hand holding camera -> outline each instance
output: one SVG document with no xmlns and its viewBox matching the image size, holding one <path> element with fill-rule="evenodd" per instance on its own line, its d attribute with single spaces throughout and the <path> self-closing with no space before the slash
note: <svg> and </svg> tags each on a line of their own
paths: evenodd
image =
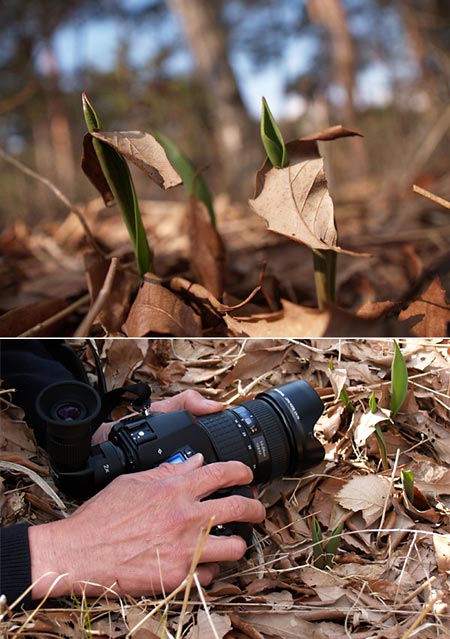
<svg viewBox="0 0 450 639">
<path fill-rule="evenodd" d="M 218 572 L 217 562 L 240 559 L 246 551 L 252 524 L 264 520 L 265 510 L 258 500 L 250 498 L 249 483 L 264 481 L 287 474 L 302 472 L 323 459 L 323 447 L 313 436 L 313 428 L 323 409 L 322 401 L 307 382 L 297 381 L 261 393 L 257 398 L 221 411 L 197 410 L 197 417 L 187 410 L 192 405 L 177 403 L 171 413 L 151 412 L 146 405 L 141 413 L 114 424 L 107 441 L 91 447 L 92 432 L 98 427 L 101 399 L 91 386 L 75 382 L 55 384 L 45 389 L 38 398 L 37 411 L 47 424 L 49 458 L 55 482 L 66 494 L 84 496 L 100 491 L 68 519 L 29 529 L 33 580 L 50 570 L 51 574 L 40 580 L 33 590 L 33 597 L 43 596 L 57 575 L 68 573 L 52 590 L 53 596 L 82 591 L 88 581 L 87 594 L 98 595 L 102 590 L 91 582 L 112 588 L 118 594 L 153 594 L 176 587 L 186 576 L 198 539 L 199 530 L 207 527 L 213 515 L 216 527 L 207 540 L 197 572 L 202 585 L 208 584 Z"/>
</svg>

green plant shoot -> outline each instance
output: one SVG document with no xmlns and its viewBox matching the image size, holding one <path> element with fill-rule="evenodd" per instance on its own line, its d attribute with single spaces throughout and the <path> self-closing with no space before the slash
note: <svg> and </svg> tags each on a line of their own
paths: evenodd
<svg viewBox="0 0 450 639">
<path fill-rule="evenodd" d="M 404 492 L 410 503 L 413 504 L 414 502 L 414 475 L 412 471 L 402 470 L 401 473 L 401 479 Z"/>
<path fill-rule="evenodd" d="M 390 409 L 392 412 L 392 418 L 395 418 L 405 399 L 408 385 L 408 373 L 405 361 L 402 353 L 396 341 L 394 341 L 394 356 L 391 368 L 391 388 Z"/>
<path fill-rule="evenodd" d="M 381 429 L 380 424 L 375 424 L 375 434 L 378 443 L 382 465 L 384 470 L 388 470 L 389 468 L 385 438 Z"/>
<path fill-rule="evenodd" d="M 313 562 L 316 567 L 320 569 L 324 569 L 325 565 L 325 558 L 323 550 L 323 539 L 321 527 L 316 517 L 312 517 L 312 526 L 313 558 L 314 556 Z"/>
<path fill-rule="evenodd" d="M 331 536 L 327 542 L 325 548 L 325 564 L 330 567 L 334 562 L 335 557 L 341 540 L 341 535 L 343 531 L 343 524 L 339 524 L 333 531 Z"/>
<path fill-rule="evenodd" d="M 141 277 L 151 269 L 151 254 L 142 220 L 132 177 L 127 163 L 121 154 L 104 142 L 92 137 L 93 147 L 103 173 L 121 213 L 128 231 L 133 247 L 139 272 Z M 89 132 L 101 129 L 100 121 L 93 107 L 83 92 L 82 100 L 84 117 Z"/>
<path fill-rule="evenodd" d="M 318 306 L 320 310 L 325 310 L 329 304 L 335 302 L 335 289 L 336 273 L 337 255 L 335 251 L 329 250 L 313 249 L 313 259 L 315 279 L 315 283 Z M 269 160 L 274 167 L 279 168 L 286 168 L 289 164 L 289 160 L 286 146 L 279 127 L 268 106 L 266 99 L 262 97 L 262 113 L 260 127 L 261 139 Z"/>
<path fill-rule="evenodd" d="M 374 392 L 372 392 L 369 398 L 369 406 L 371 413 L 375 414 L 378 410 L 377 400 Z"/>
<path fill-rule="evenodd" d="M 348 394 L 345 388 L 343 388 L 340 393 L 339 396 L 340 399 L 349 413 L 353 413 L 354 411 L 354 406 L 350 399 Z M 333 359 L 331 356 L 329 363 L 329 367 L 332 372 L 335 369 Z"/>
<path fill-rule="evenodd" d="M 263 96 L 262 101 L 262 108 L 261 127 L 260 129 L 262 142 L 266 151 L 268 157 L 272 165 L 279 168 L 285 168 L 289 163 L 285 144 L 280 130 L 277 123 L 270 110 L 265 98 Z"/>
<path fill-rule="evenodd" d="M 190 159 L 184 154 L 174 142 L 160 132 L 153 132 L 153 136 L 161 145 L 164 149 L 170 161 L 180 175 L 187 190 L 190 195 L 195 195 L 198 199 L 204 203 L 208 210 L 213 227 L 216 228 L 216 218 L 211 194 L 209 190 L 206 182 L 202 175 L 194 165 Z"/>
</svg>

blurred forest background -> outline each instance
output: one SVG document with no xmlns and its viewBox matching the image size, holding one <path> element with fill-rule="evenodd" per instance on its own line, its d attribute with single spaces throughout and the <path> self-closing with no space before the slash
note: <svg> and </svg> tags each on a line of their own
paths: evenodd
<svg viewBox="0 0 450 639">
<path fill-rule="evenodd" d="M 95 193 L 78 168 L 84 127 L 79 97 L 85 89 L 108 129 L 160 130 L 179 144 L 199 166 L 210 166 L 205 175 L 216 193 L 226 191 L 232 199 L 251 197 L 253 175 L 263 156 L 257 128 L 261 96 L 278 92 L 271 105 L 287 140 L 339 122 L 362 132 L 366 139 L 334 144 L 331 156 L 331 186 L 346 200 L 360 201 L 388 194 L 394 207 L 414 180 L 427 187 L 445 176 L 450 118 L 450 5 L 447 0 L 235 0 L 99 0 L 1 0 L 0 19 L 0 135 L 2 148 L 54 181 L 73 200 L 84 200 Z M 59 205 L 47 191 L 3 162 L 0 177 L 2 219 L 8 222 L 22 218 L 32 222 L 57 213 Z M 138 176 L 138 191 L 141 197 L 161 198 L 168 197 Z M 448 197 L 450 186 L 447 180 L 438 191 Z"/>
<path fill-rule="evenodd" d="M 85 91 L 99 114 L 103 129 L 159 131 L 173 140 L 198 165 L 216 198 L 217 224 L 227 250 L 226 290 L 236 299 L 244 299 L 257 284 L 262 263 L 268 262 L 267 274 L 282 287 L 282 296 L 296 303 L 314 300 L 311 259 L 307 247 L 268 232 L 264 223 L 246 204 L 253 194 L 255 173 L 265 156 L 258 130 L 262 96 L 266 96 L 286 141 L 339 123 L 364 135 L 321 144 L 342 247 L 374 257 L 339 257 L 338 285 L 340 306 L 357 310 L 367 301 L 415 299 L 429 273 L 442 277 L 430 299 L 444 314 L 441 324 L 425 334 L 445 335 L 449 316 L 450 268 L 448 209 L 413 192 L 414 183 L 449 201 L 448 151 L 450 132 L 450 3 L 446 0 L 64 0 L 2 0 L 0 6 L 0 190 L 0 217 L 5 230 L 0 236 L 0 269 L 5 311 L 49 296 L 70 298 L 85 291 L 84 269 L 76 252 L 86 244 L 82 227 L 48 188 L 1 158 L 2 150 L 48 179 L 79 207 L 107 250 L 120 256 L 130 245 L 116 206 L 108 212 L 79 167 L 85 129 L 80 94 Z M 186 192 L 182 187 L 164 192 L 133 167 L 132 171 L 150 243 L 156 252 L 154 272 L 163 277 L 186 272 L 188 221 L 185 208 Z M 351 327 L 345 327 L 344 334 L 354 334 Z M 382 325 L 376 334 L 388 334 Z"/>
</svg>

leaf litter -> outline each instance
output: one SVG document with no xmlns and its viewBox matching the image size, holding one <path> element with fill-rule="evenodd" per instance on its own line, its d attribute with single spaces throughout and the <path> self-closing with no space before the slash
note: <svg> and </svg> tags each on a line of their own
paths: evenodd
<svg viewBox="0 0 450 639">
<path fill-rule="evenodd" d="M 283 168 L 271 167 L 268 159 L 257 174 L 255 194 L 248 209 L 240 204 L 231 204 L 225 194 L 212 199 L 201 174 L 173 149 L 164 136 L 136 131 L 106 131 L 94 129 L 85 136 L 82 166 L 103 197 L 78 207 L 61 197 L 71 212 L 63 224 L 44 223 L 30 230 L 20 222 L 0 234 L 0 249 L 4 256 L 0 269 L 0 285 L 3 293 L 0 308 L 0 336 L 90 335 L 139 337 L 145 335 L 243 337 L 347 336 L 446 336 L 450 320 L 448 277 L 450 260 L 447 252 L 443 254 L 436 234 L 424 230 L 417 244 L 396 234 L 395 241 L 368 236 L 362 239 L 352 220 L 340 222 L 340 247 L 337 242 L 335 201 L 328 188 L 319 143 L 326 146 L 355 133 L 338 125 L 285 144 L 290 163 Z M 127 167 L 126 187 L 118 201 L 126 224 L 117 219 L 117 211 L 104 207 L 113 204 L 113 197 L 92 144 L 102 145 L 126 166 L 125 157 L 164 190 L 181 184 L 181 173 L 189 196 L 185 202 L 152 200 L 138 202 Z M 339 254 L 337 305 L 318 311 L 310 250 Z M 199 297 L 173 288 L 179 277 L 189 282 L 191 287 L 202 286 L 208 293 Z M 157 274 L 160 290 L 144 291 L 148 269 Z M 113 259 L 118 260 L 118 268 L 105 291 L 107 275 Z M 88 327 L 82 321 L 95 309 L 94 315 Z M 239 313 L 226 311 L 227 306 L 238 306 Z M 139 274 L 132 253 L 132 244 L 136 252 Z M 101 294 L 104 298 L 99 310 L 96 305 Z M 437 258 L 430 261 L 429 256 L 438 253 Z M 125 226 L 133 237 L 131 243 Z"/>
<path fill-rule="evenodd" d="M 393 421 L 388 410 L 391 366 L 394 358 L 393 340 L 340 339 L 304 340 L 205 340 L 96 340 L 109 389 L 130 380 L 150 382 L 155 400 L 194 387 L 208 397 L 221 400 L 226 405 L 247 399 L 272 386 L 301 377 L 313 384 L 327 406 L 315 429 L 326 450 L 325 461 L 302 477 L 283 478 L 258 487 L 259 495 L 267 509 L 267 521 L 255 528 L 254 543 L 247 558 L 224 567 L 216 583 L 200 592 L 193 585 L 182 629 L 180 625 L 181 598 L 154 599 L 88 600 L 81 605 L 70 598 L 46 602 L 33 618 L 17 609 L 7 612 L 2 622 L 3 635 L 12 637 L 23 623 L 25 636 L 83 637 L 90 627 L 91 636 L 169 638 L 183 631 L 183 636 L 222 639 L 313 637 L 321 639 L 406 639 L 410 637 L 447 637 L 449 624 L 450 524 L 450 418 L 450 340 L 402 340 L 398 341 L 408 369 L 409 394 Z M 25 473 L 6 468 L 0 488 L 0 506 L 4 525 L 26 520 L 37 525 L 61 516 L 50 496 Z M 53 491 L 45 454 L 37 446 L 13 405 L 13 394 L 6 389 L 1 391 L 2 417 L 16 420 L 2 432 L 2 459 L 13 454 L 16 464 L 34 464 Z M 325 569 L 318 569 L 313 562 L 312 517 L 317 517 L 323 538 L 323 552 L 337 526 L 342 526 L 337 545 Z M 375 416 L 383 432 L 390 468 L 382 468 L 379 445 L 370 424 L 362 427 L 373 392 L 379 407 Z M 96 372 L 91 353 L 83 340 L 72 341 L 92 378 Z M 400 476 L 407 469 L 415 477 L 413 502 L 406 496 Z M 330 360 L 338 370 L 347 372 L 336 386 L 330 383 Z M 351 412 L 340 400 L 343 385 L 355 410 Z M 158 601 L 164 610 L 150 616 Z M 69 513 L 74 507 L 73 502 L 65 502 Z M 128 410 L 124 406 L 115 417 Z"/>
</svg>

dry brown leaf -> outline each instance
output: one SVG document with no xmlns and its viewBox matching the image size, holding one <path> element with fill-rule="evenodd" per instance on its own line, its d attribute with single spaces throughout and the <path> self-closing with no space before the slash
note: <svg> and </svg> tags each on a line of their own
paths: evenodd
<svg viewBox="0 0 450 639">
<path fill-rule="evenodd" d="M 359 411 L 354 412 L 352 423 L 354 428 L 353 433 L 353 437 L 355 444 L 359 447 L 363 445 L 371 434 L 375 431 L 376 425 L 389 419 L 391 411 L 384 409 L 378 409 L 376 413 L 369 411 L 361 415 Z"/>
<path fill-rule="evenodd" d="M 92 135 L 89 133 L 85 133 L 83 140 L 83 146 L 81 162 L 81 168 L 92 184 L 99 192 L 101 194 L 106 206 L 112 205 L 114 201 L 114 197 L 105 177 L 96 153 L 93 146 L 92 139 Z"/>
<path fill-rule="evenodd" d="M 188 639 L 222 639 L 232 628 L 231 620 L 228 615 L 221 614 L 214 612 L 208 614 L 203 610 L 199 610 L 197 617 L 197 622 L 190 630 L 186 637 Z"/>
<path fill-rule="evenodd" d="M 92 136 L 108 144 L 138 167 L 159 186 L 165 189 L 171 188 L 181 184 L 182 180 L 170 162 L 163 147 L 156 140 L 151 134 L 139 131 L 102 131 L 91 132 Z"/>
<path fill-rule="evenodd" d="M 149 341 L 146 339 L 137 339 L 131 340 L 115 339 L 106 341 L 103 354 L 106 354 L 106 364 L 104 370 L 105 377 L 107 384 L 109 390 L 122 386 L 130 379 L 133 372 L 143 363 L 149 347 Z"/>
<path fill-rule="evenodd" d="M 282 311 L 278 311 L 263 318 L 250 317 L 237 319 L 226 313 L 224 319 L 232 336 L 241 337 L 255 337 L 259 338 L 272 337 L 320 337 L 324 336 L 343 337 L 350 335 L 354 337 L 403 336 L 409 334 L 409 323 L 416 321 L 412 318 L 406 322 L 400 322 L 393 318 L 364 319 L 337 307 L 330 307 L 324 311 L 295 304 L 285 299 L 281 299 Z"/>
<path fill-rule="evenodd" d="M 323 161 L 319 153 L 317 140 L 329 140 L 351 135 L 360 135 L 341 127 L 333 127 L 313 135 L 288 142 L 286 146 L 290 163 L 288 167 L 282 169 L 273 167 L 268 159 L 257 174 L 255 193 L 250 203 L 255 212 L 267 221 L 269 229 L 291 239 L 305 244 L 313 249 L 343 251 L 337 244 L 337 234 L 334 217 L 334 205 L 328 190 Z"/>
<path fill-rule="evenodd" d="M 446 572 L 450 575 L 450 534 L 441 534 L 437 533 L 433 535 L 433 540 L 436 557 L 437 565 L 440 572 Z"/>
<path fill-rule="evenodd" d="M 283 312 L 281 318 L 278 312 L 274 314 L 275 318 L 272 322 L 270 319 L 260 319 L 256 321 L 248 320 L 237 320 L 226 313 L 224 319 L 232 335 L 235 336 L 260 337 L 260 338 L 281 336 L 286 337 L 297 337 L 301 335 L 304 337 L 310 337 L 323 335 L 328 325 L 330 318 L 329 311 L 321 311 L 307 307 L 303 307 L 283 299 L 281 301 L 283 308 Z"/>
<path fill-rule="evenodd" d="M 128 337 L 140 337 L 148 334 L 171 335 L 177 337 L 192 336 L 201 336 L 201 325 L 199 317 L 190 307 L 185 304 L 173 293 L 156 282 L 150 282 L 146 280 L 140 289 L 136 299 L 132 306 L 124 328 Z"/>
<path fill-rule="evenodd" d="M 222 380 L 220 384 L 220 388 L 227 388 L 237 379 L 243 380 L 254 379 L 269 371 L 273 370 L 279 366 L 287 357 L 293 346 L 288 343 L 282 346 L 267 347 L 262 341 L 260 349 L 258 347 L 251 349 L 246 347 L 244 356 L 237 360 L 236 364 L 233 368 Z M 256 340 L 257 345 L 261 340 Z"/>
<path fill-rule="evenodd" d="M 216 228 L 212 225 L 208 210 L 204 203 L 191 195 L 189 208 L 190 264 L 194 279 L 200 283 L 218 299 L 222 298 L 224 285 L 225 252 L 223 242 Z"/>
<path fill-rule="evenodd" d="M 389 496 L 391 488 L 390 482 L 387 478 L 375 475 L 368 475 L 353 478 L 340 490 L 336 497 L 340 505 L 347 509 L 355 512 L 362 511 L 362 515 L 365 521 L 368 526 L 372 525 L 382 513 L 385 507 L 385 502 Z"/>
<path fill-rule="evenodd" d="M 32 430 L 23 422 L 12 420 L 6 415 L 2 415 L 1 419 L 0 440 L 0 449 L 10 452 L 20 452 L 25 458 L 34 457 L 37 453 L 37 447 Z"/>
<path fill-rule="evenodd" d="M 299 639 L 299 637 L 308 637 L 308 639 L 327 639 L 327 635 L 323 631 L 318 624 L 309 622 L 302 619 L 300 614 L 291 611 L 287 613 L 252 613 L 248 614 L 240 613 L 240 618 L 252 626 L 257 630 L 272 637 L 281 637 L 284 639 Z"/>
<path fill-rule="evenodd" d="M 107 302 L 98 315 L 98 320 L 105 331 L 107 335 L 119 332 L 126 319 L 129 310 L 132 292 L 136 289 L 139 283 L 138 277 L 128 270 L 123 270 L 119 268 L 115 273 L 113 286 L 108 296 Z M 111 262 L 94 253 L 87 253 L 84 255 L 88 288 L 92 303 L 96 300 L 101 289 L 104 284 Z"/>
<path fill-rule="evenodd" d="M 450 320 L 450 306 L 447 302 L 446 296 L 446 292 L 442 285 L 440 278 L 436 277 L 420 298 L 414 301 L 404 310 L 399 314 L 399 319 L 404 320 L 421 314 L 423 317 L 411 330 L 411 334 L 420 337 L 441 337 L 449 334 Z"/>
<path fill-rule="evenodd" d="M 68 306 L 68 301 L 61 299 L 48 299 L 43 301 L 30 304 L 18 307 L 4 314 L 0 318 L 0 335 L 4 337 L 16 337 L 42 322 L 49 319 Z M 67 318 L 58 322 L 53 323 L 42 329 L 35 336 L 54 336 L 57 332 L 63 321 L 66 322 Z"/>
</svg>

